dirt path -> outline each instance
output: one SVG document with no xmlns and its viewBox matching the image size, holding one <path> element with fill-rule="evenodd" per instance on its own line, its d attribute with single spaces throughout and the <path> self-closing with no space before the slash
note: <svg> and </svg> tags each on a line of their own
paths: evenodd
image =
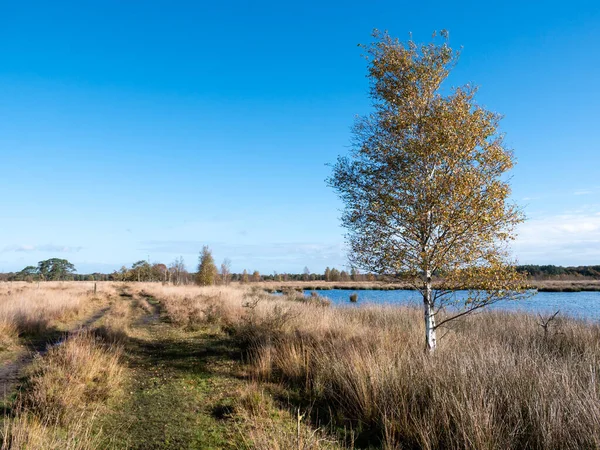
<svg viewBox="0 0 600 450">
<path fill-rule="evenodd" d="M 0 390 L 4 404 L 11 395 L 16 384 L 21 376 L 23 368 L 29 364 L 33 359 L 33 353 L 29 351 L 23 351 L 17 355 L 16 359 L 4 363 L 0 369 Z"/>
<path fill-rule="evenodd" d="M 131 325 L 123 359 L 130 374 L 130 380 L 125 397 L 112 413 L 105 416 L 102 425 L 105 436 L 111 436 L 105 447 L 139 449 L 236 449 L 242 447 L 239 427 L 227 413 L 237 394 L 246 383 L 236 372 L 239 353 L 228 337 L 216 330 L 185 331 L 173 326 L 161 317 L 160 305 L 152 297 L 142 294 L 133 297 L 133 304 L 140 298 L 145 307 Z"/>
<path fill-rule="evenodd" d="M 142 292 L 140 295 L 145 303 L 150 307 L 150 311 L 146 310 L 146 314 L 142 314 L 135 323 L 133 327 L 143 328 L 152 324 L 156 324 L 160 322 L 160 317 L 161 309 L 159 303 L 149 295 Z"/>
</svg>

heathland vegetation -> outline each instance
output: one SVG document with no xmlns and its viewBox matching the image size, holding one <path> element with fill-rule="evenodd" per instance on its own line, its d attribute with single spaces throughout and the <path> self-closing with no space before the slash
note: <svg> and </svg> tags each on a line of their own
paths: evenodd
<svg viewBox="0 0 600 450">
<path fill-rule="evenodd" d="M 536 316 L 492 311 L 456 320 L 445 332 L 435 356 L 423 352 L 421 311 L 411 307 L 364 306 L 357 308 L 333 308 L 317 296 L 306 298 L 293 291 L 283 296 L 273 297 L 257 286 L 235 282 L 227 286 L 198 287 L 158 283 L 100 283 L 95 283 L 47 282 L 39 284 L 1 283 L 3 360 L 18 369 L 19 378 L 2 373 L 6 393 L 3 432 L 3 448 L 247 448 L 270 449 L 396 448 L 596 448 L 600 446 L 600 422 L 598 364 L 600 357 L 600 329 L 597 325 L 559 317 L 541 324 Z M 47 314 L 28 308 L 17 314 L 15 305 L 40 301 Z M 21 356 L 26 348 L 40 352 L 34 359 Z"/>
</svg>

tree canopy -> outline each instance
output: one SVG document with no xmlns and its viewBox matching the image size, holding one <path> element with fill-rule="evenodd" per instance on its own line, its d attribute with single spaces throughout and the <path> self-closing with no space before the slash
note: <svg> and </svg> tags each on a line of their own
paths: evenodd
<svg viewBox="0 0 600 450">
<path fill-rule="evenodd" d="M 76 270 L 74 265 L 65 259 L 51 258 L 51 259 L 40 261 L 37 267 L 37 273 L 41 279 L 51 281 L 63 280 L 70 279 Z"/>
<path fill-rule="evenodd" d="M 447 45 L 447 33 L 442 32 L 441 41 L 420 45 L 410 40 L 404 44 L 385 33 L 374 32 L 375 42 L 364 47 L 369 64 L 368 73 L 373 112 L 357 120 L 353 131 L 354 143 L 350 157 L 339 157 L 329 181 L 346 205 L 341 222 L 347 231 L 351 265 L 380 274 L 409 274 L 424 299 L 427 348 L 436 348 L 435 330 L 447 321 L 504 298 L 515 298 L 522 278 L 509 263 L 507 243 L 513 238 L 514 228 L 524 218 L 519 208 L 508 201 L 510 190 L 505 174 L 514 164 L 513 153 L 505 147 L 502 134 L 498 130 L 500 116 L 475 103 L 476 88 L 468 85 L 445 91 L 441 86 L 460 56 Z M 449 294 L 460 289 L 469 289 L 468 295 L 459 297 Z M 436 283 L 431 277 L 434 272 L 442 275 Z"/>
</svg>

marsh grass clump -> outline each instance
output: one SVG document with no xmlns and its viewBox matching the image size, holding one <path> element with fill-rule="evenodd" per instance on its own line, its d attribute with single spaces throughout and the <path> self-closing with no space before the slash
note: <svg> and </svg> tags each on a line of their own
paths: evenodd
<svg viewBox="0 0 600 450">
<path fill-rule="evenodd" d="M 122 368 L 119 363 L 121 349 L 98 339 L 94 333 L 83 331 L 69 336 L 62 342 L 52 347 L 43 355 L 37 354 L 27 372 L 17 397 L 11 404 L 11 414 L 4 417 L 3 425 L 0 431 L 2 435 L 2 449 L 39 449 L 60 450 L 65 449 L 90 450 L 102 447 L 101 431 L 95 425 L 98 415 L 102 413 L 110 400 L 119 395 L 123 381 Z"/>
<path fill-rule="evenodd" d="M 322 296 L 321 296 L 316 292 L 312 291 L 314 292 L 311 292 L 310 296 L 304 296 L 304 302 L 306 303 L 310 303 L 316 306 L 318 306 L 327 307 L 331 305 L 331 300 L 326 297 Z"/>
<path fill-rule="evenodd" d="M 281 291 L 282 295 L 287 298 L 291 300 L 295 299 L 301 296 L 303 297 L 304 295 L 303 290 L 302 288 L 294 287 L 283 287 Z"/>
<path fill-rule="evenodd" d="M 42 420 L 34 415 L 24 412 L 11 419 L 5 418 L 3 426 L 0 430 L 2 438 L 1 450 L 28 449 L 59 450 L 94 450 L 102 448 L 102 443 L 99 432 L 93 428 L 93 421 L 80 417 L 72 420 L 66 430 L 57 424 L 46 420 Z"/>
<path fill-rule="evenodd" d="M 122 380 L 122 370 L 119 361 L 121 351 L 119 347 L 102 343 L 95 335 L 89 332 L 82 332 L 71 336 L 61 343 L 50 348 L 45 355 L 35 358 L 27 376 L 20 402 L 19 409 L 32 413 L 43 421 L 56 422 L 64 425 L 77 418 L 94 410 L 119 392 Z"/>
<path fill-rule="evenodd" d="M 225 315 L 219 293 L 216 295 L 198 295 L 191 297 L 186 296 L 175 301 L 167 298 L 160 299 L 169 320 L 174 324 L 184 329 L 192 331 L 203 325 L 210 324 L 219 324 Z"/>
<path fill-rule="evenodd" d="M 14 348 L 18 345 L 19 330 L 15 324 L 10 322 L 11 321 L 4 320 L 0 321 L 0 352 L 12 350 Z"/>
<path fill-rule="evenodd" d="M 273 399 L 266 391 L 256 384 L 250 384 L 246 390 L 240 393 L 236 405 L 236 413 L 247 426 L 248 431 L 243 435 L 246 446 L 257 450 L 287 450 L 291 449 L 306 450 L 331 450 L 343 448 L 321 429 L 312 429 L 305 419 L 308 415 L 306 411 L 283 411 L 277 408 Z"/>
<path fill-rule="evenodd" d="M 349 299 L 350 302 L 355 303 L 358 301 L 358 293 L 354 292 L 355 293 L 350 294 Z"/>
<path fill-rule="evenodd" d="M 302 303 L 310 304 L 316 306 L 327 307 L 331 305 L 330 299 L 320 295 L 315 291 L 310 292 L 310 295 L 305 295 L 303 290 L 292 289 L 284 291 L 283 297 L 285 300 Z"/>
</svg>

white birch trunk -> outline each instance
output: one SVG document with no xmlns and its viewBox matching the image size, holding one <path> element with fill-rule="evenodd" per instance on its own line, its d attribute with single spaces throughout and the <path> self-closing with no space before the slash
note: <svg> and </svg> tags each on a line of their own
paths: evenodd
<svg viewBox="0 0 600 450">
<path fill-rule="evenodd" d="M 424 303 L 424 314 L 426 337 L 426 349 L 430 352 L 435 351 L 437 345 L 436 334 L 435 319 L 433 307 L 433 302 L 431 280 L 431 271 L 426 271 L 426 290 L 423 297 Z"/>
</svg>

